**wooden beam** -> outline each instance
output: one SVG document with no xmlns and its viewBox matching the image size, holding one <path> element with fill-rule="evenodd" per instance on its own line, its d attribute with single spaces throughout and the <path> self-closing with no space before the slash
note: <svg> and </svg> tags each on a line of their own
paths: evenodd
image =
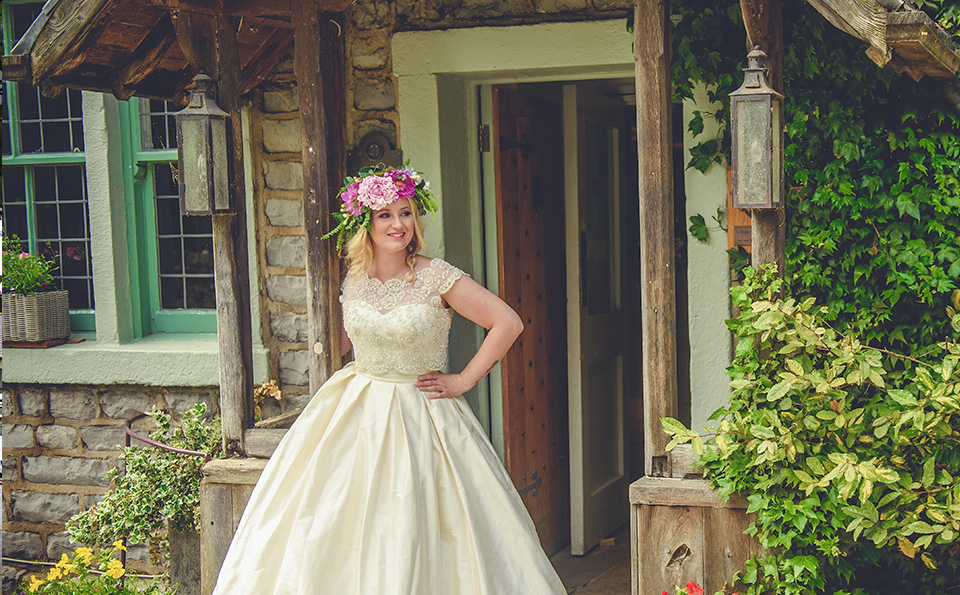
<svg viewBox="0 0 960 595">
<path fill-rule="evenodd" d="M 33 84 L 37 87 L 49 77 L 67 72 L 82 60 L 83 55 L 97 40 L 102 32 L 111 13 L 119 5 L 119 0 L 92 0 L 86 1 L 73 0 L 60 2 L 48 10 L 46 5 L 38 19 L 43 21 L 42 28 L 33 40 L 29 52 L 31 57 Z M 15 47 L 11 53 L 22 53 Z"/>
<path fill-rule="evenodd" d="M 177 41 L 177 35 L 169 15 L 165 13 L 139 44 L 116 77 L 113 86 L 113 93 L 117 98 L 124 100 L 128 99 L 136 93 L 136 86 L 150 74 L 170 47 Z"/>
<path fill-rule="evenodd" d="M 960 53 L 950 38 L 940 32 L 934 22 L 922 11 L 889 13 L 887 27 L 887 42 L 899 57 L 900 70 L 906 70 L 916 81 L 925 75 L 932 78 L 949 80 L 955 78 L 960 67 Z"/>
<path fill-rule="evenodd" d="M 212 220 L 220 377 L 220 406 L 224 451 L 227 456 L 245 455 L 244 430 L 252 420 L 253 376 L 252 369 L 252 331 L 250 313 L 246 204 L 243 162 L 243 143 L 239 81 L 240 62 L 236 39 L 238 19 L 231 17 L 219 17 L 198 13 L 179 13 L 173 20 L 183 53 L 195 70 L 203 70 L 216 80 L 219 93 L 217 100 L 220 107 L 230 115 L 229 139 L 231 148 L 230 192 L 235 214 L 213 215 Z"/>
<path fill-rule="evenodd" d="M 833 25 L 839 29 L 867 43 L 871 46 L 867 53 L 881 68 L 889 59 L 889 52 L 886 33 L 887 11 L 877 0 L 806 0 Z"/>
<path fill-rule="evenodd" d="M 672 147 L 671 124 L 670 20 L 667 0 L 635 0 L 635 33 L 634 44 L 639 174 L 640 254 L 643 373 L 644 437 L 645 474 L 649 476 L 670 476 L 670 465 L 666 450 L 669 438 L 662 429 L 660 418 L 677 415 L 677 368 Z"/>
<path fill-rule="evenodd" d="M 344 55 L 342 41 L 337 35 L 339 29 L 330 24 L 329 15 L 320 16 L 317 0 L 293 0 L 292 9 L 295 28 L 295 45 L 294 66 L 299 92 L 302 147 L 303 199 L 307 257 L 306 270 L 310 392 L 315 393 L 326 379 L 341 367 L 340 342 L 341 311 L 338 297 L 340 284 L 339 261 L 334 242 L 320 240 L 321 235 L 331 227 L 331 206 L 334 191 L 340 186 L 345 153 L 345 116 L 342 64 Z"/>
<path fill-rule="evenodd" d="M 294 36 L 292 31 L 285 29 L 277 29 L 270 36 L 250 58 L 244 70 L 240 84 L 241 93 L 246 93 L 259 85 L 278 63 L 293 42 Z"/>
<path fill-rule="evenodd" d="M 201 13 L 213 16 L 258 17 L 268 17 L 281 16 L 289 19 L 291 0 L 139 0 L 144 4 L 162 8 L 172 11 Z"/>
<path fill-rule="evenodd" d="M 768 57 L 766 61 L 771 87 L 783 94 L 783 48 L 782 5 L 781 0 L 740 0 L 747 36 L 747 50 L 752 49 L 755 44 L 759 44 Z M 754 267 L 771 263 L 776 264 L 778 273 L 782 277 L 784 273 L 785 253 L 785 222 L 783 208 L 773 210 L 754 210 L 752 214 L 751 231 L 751 263 Z"/>
</svg>

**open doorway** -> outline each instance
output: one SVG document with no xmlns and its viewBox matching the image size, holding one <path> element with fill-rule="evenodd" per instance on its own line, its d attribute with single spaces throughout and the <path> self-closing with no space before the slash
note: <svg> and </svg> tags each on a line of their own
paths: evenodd
<svg viewBox="0 0 960 595">
<path fill-rule="evenodd" d="M 481 109 L 488 102 L 492 153 L 484 158 L 485 210 L 496 229 L 494 250 L 500 295 L 520 312 L 527 329 L 503 362 L 501 388 L 504 461 L 533 517 L 546 550 L 552 552 L 569 542 L 573 554 L 583 554 L 627 520 L 627 486 L 642 470 L 638 237 L 637 170 L 634 128 L 635 112 L 623 89 L 633 90 L 633 79 L 607 81 L 527 83 L 481 87 Z"/>
</svg>

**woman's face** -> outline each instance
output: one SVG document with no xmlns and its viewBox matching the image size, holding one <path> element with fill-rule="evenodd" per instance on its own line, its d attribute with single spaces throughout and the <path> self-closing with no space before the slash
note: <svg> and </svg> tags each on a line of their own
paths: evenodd
<svg viewBox="0 0 960 595">
<path fill-rule="evenodd" d="M 408 199 L 404 198 L 372 213 L 371 228 L 371 234 L 375 249 L 383 249 L 391 252 L 400 251 L 405 251 L 413 238 L 415 225 L 414 218 Z"/>
</svg>

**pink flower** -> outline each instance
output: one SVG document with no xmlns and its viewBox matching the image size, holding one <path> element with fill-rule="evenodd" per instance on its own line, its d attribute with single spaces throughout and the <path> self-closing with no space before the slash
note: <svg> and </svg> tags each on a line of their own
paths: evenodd
<svg viewBox="0 0 960 595">
<path fill-rule="evenodd" d="M 703 595 L 704 591 L 696 582 L 692 581 L 687 583 L 686 588 L 688 595 Z"/>
<path fill-rule="evenodd" d="M 22 259 L 30 257 L 30 254 L 27 252 L 22 252 L 19 254 L 19 258 Z"/>
<path fill-rule="evenodd" d="M 394 202 L 400 198 L 398 194 L 396 185 L 391 178 L 374 175 L 370 175 L 362 179 L 359 185 L 359 194 L 358 199 L 361 205 L 365 206 L 374 211 L 381 209 Z"/>
<path fill-rule="evenodd" d="M 388 174 L 393 180 L 396 185 L 399 198 L 411 198 L 414 196 L 416 188 L 416 182 L 409 173 L 404 170 L 391 170 Z"/>
<path fill-rule="evenodd" d="M 353 215 L 360 215 L 360 206 L 357 202 L 357 197 L 359 188 L 359 184 L 356 182 L 352 182 L 341 194 L 341 199 L 347 211 Z"/>
</svg>

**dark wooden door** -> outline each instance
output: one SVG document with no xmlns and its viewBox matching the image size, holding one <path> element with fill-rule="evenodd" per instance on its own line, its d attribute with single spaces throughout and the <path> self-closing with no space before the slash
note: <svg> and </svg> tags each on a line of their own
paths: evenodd
<svg viewBox="0 0 960 595">
<path fill-rule="evenodd" d="M 502 362 L 505 465 L 537 527 L 543 547 L 550 554 L 569 542 L 569 471 L 568 454 L 563 160 L 562 147 L 562 113 L 559 105 L 500 87 L 493 87 L 493 147 L 495 164 L 500 296 L 520 314 L 526 329 Z"/>
</svg>

